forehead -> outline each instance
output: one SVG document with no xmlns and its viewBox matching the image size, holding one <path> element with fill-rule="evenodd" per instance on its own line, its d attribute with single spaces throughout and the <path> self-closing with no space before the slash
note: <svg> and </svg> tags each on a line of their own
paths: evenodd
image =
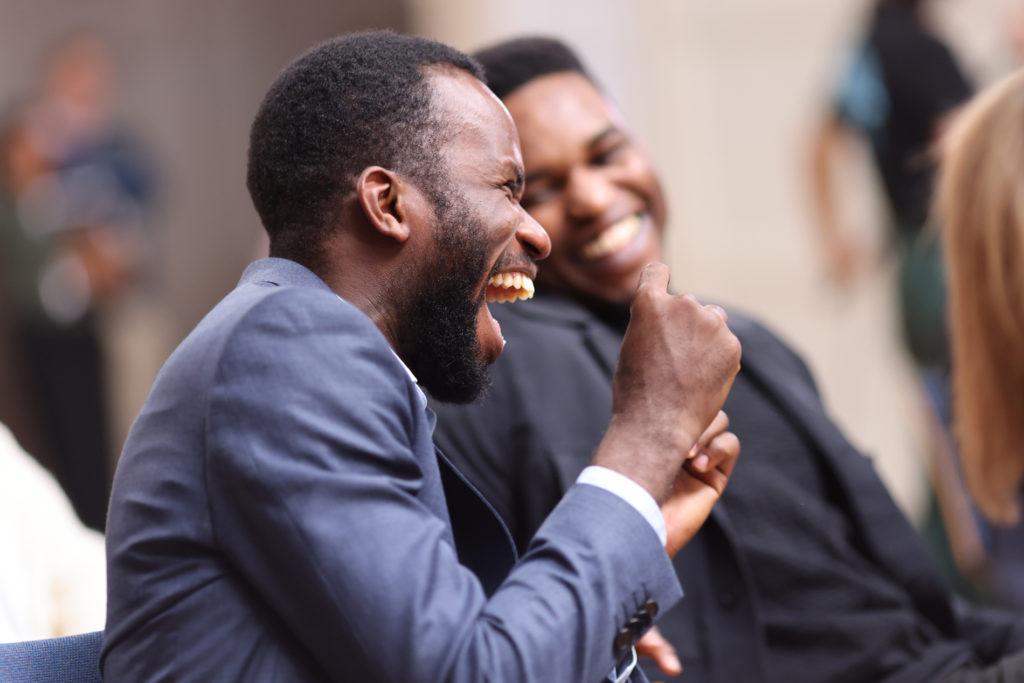
<svg viewBox="0 0 1024 683">
<path fill-rule="evenodd" d="M 584 152 L 592 141 L 611 127 L 623 129 L 621 119 L 594 85 L 584 76 L 575 72 L 558 72 L 531 80 L 505 97 L 504 101 L 518 128 L 524 159 L 528 167 L 568 162 Z"/>
<path fill-rule="evenodd" d="M 484 84 L 471 75 L 461 70 L 445 69 L 434 71 L 429 77 L 431 81 L 434 105 L 445 123 L 449 126 L 453 134 L 448 140 L 446 154 L 450 162 L 497 166 L 512 164 L 521 166 L 521 155 L 518 135 L 511 117 L 505 107 Z"/>
</svg>

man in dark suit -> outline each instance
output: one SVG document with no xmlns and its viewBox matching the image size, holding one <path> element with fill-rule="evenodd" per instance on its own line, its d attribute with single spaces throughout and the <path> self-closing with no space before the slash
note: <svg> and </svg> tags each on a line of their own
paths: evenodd
<svg viewBox="0 0 1024 683">
<path fill-rule="evenodd" d="M 107 680 L 567 681 L 626 680 L 633 641 L 681 594 L 669 559 L 705 519 L 724 486 L 739 448 L 734 436 L 723 430 L 720 409 L 739 363 L 739 348 L 722 311 L 667 292 L 667 267 L 652 265 L 640 284 L 615 395 L 618 409 L 601 449 L 517 563 L 507 532 L 462 477 L 436 454 L 431 438 L 433 418 L 415 380 L 447 400 L 468 400 L 477 394 L 504 342 L 484 300 L 529 296 L 536 265 L 549 251 L 548 236 L 519 205 L 524 174 L 515 129 L 506 110 L 481 81 L 479 67 L 464 54 L 431 41 L 378 32 L 331 39 L 298 58 L 274 82 L 252 125 L 247 187 L 270 237 L 272 257 L 251 265 L 236 288 L 206 316 L 164 365 L 126 443 L 116 476 L 107 531 L 109 597 L 102 665 Z"/>
<path fill-rule="evenodd" d="M 1024 648 L 1024 623 L 1019 616 L 971 609 L 951 598 L 932 570 L 923 544 L 896 506 L 868 460 L 850 445 L 826 414 L 808 368 L 792 350 L 758 323 L 730 312 L 730 326 L 743 343 L 743 364 L 724 407 L 745 451 L 726 494 L 698 535 L 673 560 L 687 597 L 658 623 L 663 635 L 678 648 L 686 681 L 797 683 L 966 680 L 997 681 L 1024 666 L 1024 658 L 999 660 Z M 491 87 L 504 101 L 519 128 L 527 179 L 523 204 L 551 235 L 552 254 L 539 270 L 536 299 L 519 306 L 494 308 L 509 345 L 492 369 L 493 391 L 482 404 L 440 407 L 435 438 L 441 450 L 459 464 L 507 521 L 518 544 L 525 545 L 597 447 L 614 404 L 612 374 L 629 318 L 628 298 L 645 262 L 660 259 L 666 211 L 657 177 L 645 153 L 568 48 L 555 41 L 527 38 L 478 53 Z"/>
</svg>

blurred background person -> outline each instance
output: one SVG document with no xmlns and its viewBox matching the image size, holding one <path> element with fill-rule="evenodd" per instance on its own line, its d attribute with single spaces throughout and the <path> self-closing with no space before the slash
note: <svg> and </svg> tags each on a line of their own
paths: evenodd
<svg viewBox="0 0 1024 683">
<path fill-rule="evenodd" d="M 827 274 L 840 285 L 850 285 L 871 259 L 840 219 L 836 198 L 836 166 L 842 162 L 851 135 L 868 141 L 890 212 L 892 246 L 904 261 L 905 279 L 937 277 L 939 273 L 916 276 L 915 267 L 934 272 L 934 266 L 915 263 L 915 259 L 938 258 L 937 240 L 922 234 L 928 219 L 935 167 L 928 153 L 956 107 L 971 96 L 972 86 L 949 48 L 926 23 L 925 9 L 930 0 L 878 0 L 869 18 L 865 32 L 850 55 L 830 111 L 826 113 L 814 142 L 814 196 Z M 948 360 L 941 303 L 926 303 L 942 294 L 941 278 L 932 282 L 922 282 L 918 293 L 915 282 L 901 282 L 905 336 L 910 353 L 921 367 L 944 367 Z M 931 249 L 928 256 L 910 254 Z M 931 316 L 919 322 L 912 316 Z"/>
<path fill-rule="evenodd" d="M 56 474 L 91 527 L 102 528 L 108 477 L 127 431 L 166 356 L 209 307 L 233 287 L 245 266 L 254 258 L 253 240 L 262 232 L 245 191 L 243 163 L 251 114 L 280 66 L 311 43 L 347 30 L 380 26 L 408 29 L 399 0 L 382 0 L 369 6 L 308 0 L 291 3 L 261 0 L 242 8 L 187 0 L 143 6 L 124 0 L 97 5 L 45 0 L 35 3 L 0 0 L 0 36 L 7 58 L 0 63 L 0 119 L 6 122 L 5 161 L 19 166 L 17 187 L 3 181 L 0 215 L 0 417 L 28 450 Z M 46 399 L 77 425 L 54 428 L 37 407 L 41 374 L 47 375 Z M 50 273 L 45 304 L 40 288 L 40 275 Z M 27 326 L 44 342 L 25 344 Z M 63 344 L 63 352 L 53 351 L 53 337 Z"/>
<path fill-rule="evenodd" d="M 931 0 L 877 0 L 863 33 L 849 57 L 831 106 L 819 126 L 813 142 L 812 195 L 827 276 L 840 287 L 851 288 L 877 259 L 841 221 L 837 194 L 840 190 L 838 166 L 851 161 L 851 136 L 867 142 L 888 210 L 887 245 L 898 262 L 896 281 L 900 325 L 904 346 L 915 368 L 923 391 L 932 484 L 938 508 L 928 520 L 932 551 L 944 561 L 946 576 L 964 592 L 973 592 L 976 586 L 958 576 L 961 572 L 984 585 L 987 565 L 982 536 L 963 489 L 949 435 L 950 423 L 949 349 L 945 312 L 945 285 L 938 234 L 928 228 L 935 171 L 932 149 L 962 103 L 970 97 L 973 88 L 950 48 L 930 25 L 927 10 Z"/>
<path fill-rule="evenodd" d="M 52 477 L 31 460 L 33 456 L 83 496 L 94 526 L 102 526 L 108 471 L 162 361 L 205 311 L 233 287 L 247 263 L 254 259 L 253 240 L 263 233 L 245 189 L 245 154 L 252 114 L 281 65 L 314 42 L 347 30 L 383 26 L 408 29 L 398 0 L 370 3 L 258 0 L 241 6 L 188 1 L 142 5 L 125 0 L 102 3 L 0 0 L 0 37 L 6 57 L 0 63 L 0 415 L 21 446 L 0 426 L 0 640 L 28 639 L 101 629 L 104 621 L 105 587 L 102 538 L 84 528 Z M 76 472 L 65 472 L 50 451 L 53 427 L 43 421 L 36 408 L 32 372 L 18 328 L 25 326 L 70 339 L 47 371 L 58 387 L 67 389 L 99 359 L 99 373 L 83 383 L 107 394 L 56 392 L 67 419 L 81 421 L 82 443 L 63 437 Z M 39 278 L 56 263 L 47 282 L 48 301 L 44 304 Z M 106 452 L 89 443 L 104 433 Z M 76 344 L 85 349 L 86 362 L 75 361 Z"/>
<path fill-rule="evenodd" d="M 92 528 L 103 529 L 108 491 L 109 430 L 107 379 L 99 316 L 131 286 L 144 269 L 148 236 L 144 233 L 153 190 L 149 164 L 140 148 L 111 117 L 112 66 L 106 45 L 88 34 L 74 34 L 55 46 L 46 61 L 38 90 L 12 114 L 2 133 L 3 196 L 0 200 L 0 238 L 3 242 L 1 283 L 14 350 L 25 380 L 24 395 L 44 440 L 43 447 L 80 517 Z"/>
<path fill-rule="evenodd" d="M 945 142 L 938 207 L 942 218 L 950 283 L 950 315 L 953 361 L 954 415 L 964 475 L 977 508 L 995 525 L 990 534 L 990 546 L 1001 561 L 996 567 L 999 588 L 1019 605 L 1024 605 L 1024 527 L 1021 523 L 1021 497 L 1024 480 L 1024 70 L 1019 70 L 984 92 L 964 111 Z"/>
</svg>

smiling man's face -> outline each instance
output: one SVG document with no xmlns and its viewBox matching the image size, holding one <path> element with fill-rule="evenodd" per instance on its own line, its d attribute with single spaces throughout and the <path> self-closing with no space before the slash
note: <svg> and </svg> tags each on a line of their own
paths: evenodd
<svg viewBox="0 0 1024 683">
<path fill-rule="evenodd" d="M 541 266 L 537 282 L 590 305 L 620 304 L 631 300 L 644 264 L 662 259 L 661 239 L 665 223 L 665 203 L 656 174 L 645 151 L 634 140 L 617 113 L 589 80 L 577 72 L 559 72 L 532 79 L 503 98 L 518 128 L 527 181 L 522 204 L 547 231 L 552 243 L 551 256 Z"/>
</svg>

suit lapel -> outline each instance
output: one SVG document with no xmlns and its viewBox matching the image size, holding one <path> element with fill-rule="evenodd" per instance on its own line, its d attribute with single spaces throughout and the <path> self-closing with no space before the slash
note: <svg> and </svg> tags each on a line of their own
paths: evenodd
<svg viewBox="0 0 1024 683">
<path fill-rule="evenodd" d="M 513 540 L 509 531 L 492 506 L 441 451 L 435 447 L 457 552 L 460 562 L 474 572 L 480 580 L 487 595 L 492 595 L 505 578 L 518 559 Z"/>
</svg>

